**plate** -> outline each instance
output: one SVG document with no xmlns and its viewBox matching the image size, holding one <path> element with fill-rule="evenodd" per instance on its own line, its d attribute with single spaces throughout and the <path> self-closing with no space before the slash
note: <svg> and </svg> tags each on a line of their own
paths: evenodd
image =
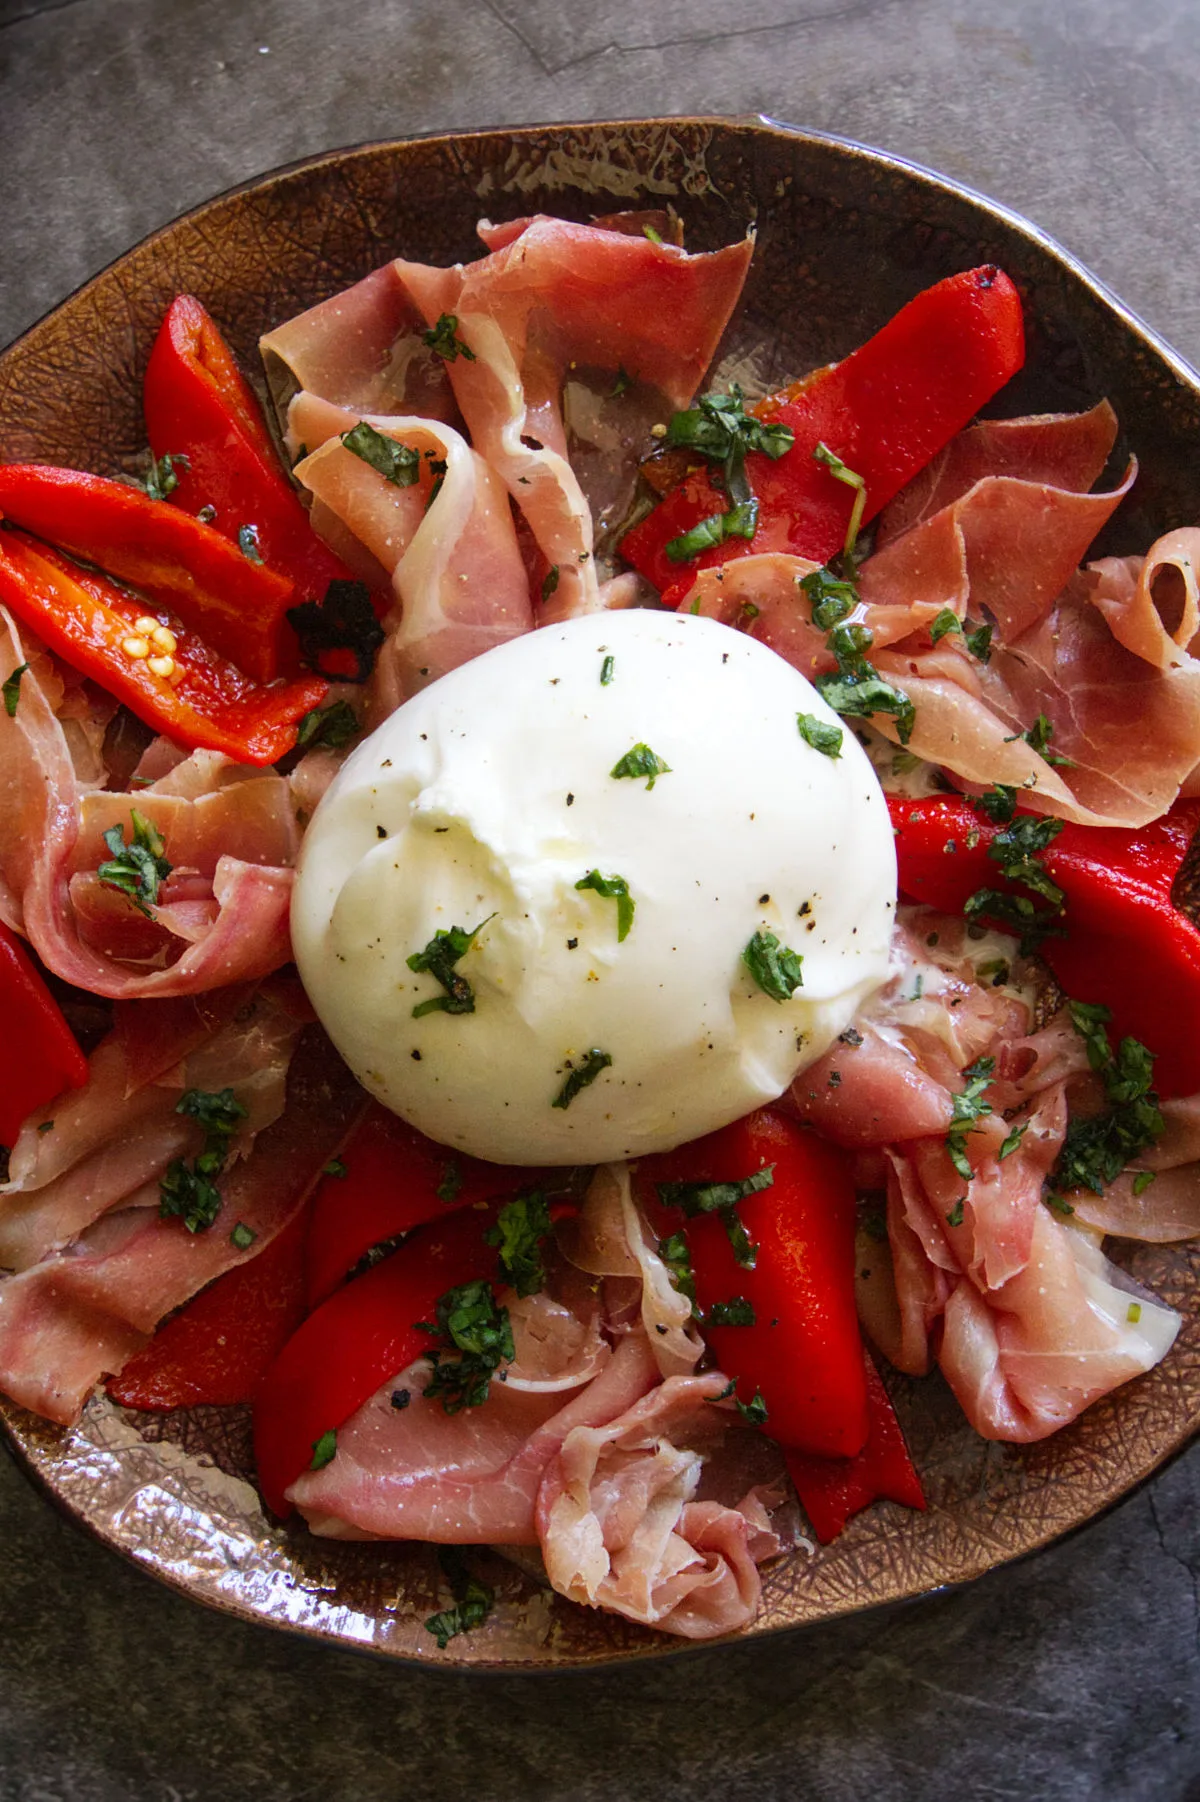
<svg viewBox="0 0 1200 1802">
<path fill-rule="evenodd" d="M 629 206 L 672 204 L 684 218 L 689 248 L 715 248 L 756 223 L 759 244 L 743 304 L 722 350 L 723 363 L 771 386 L 850 351 L 920 289 L 959 269 L 994 260 L 1016 280 L 1026 304 L 1030 356 L 998 408 L 1007 414 L 1087 407 L 1107 393 L 1122 424 L 1117 460 L 1132 446 L 1142 462 L 1138 486 L 1105 535 L 1105 551 L 1143 550 L 1166 527 L 1191 522 L 1200 485 L 1200 378 L 1062 249 L 1018 217 L 947 180 L 878 152 L 759 119 L 731 121 L 701 118 L 537 127 L 368 145 L 285 168 L 210 202 L 146 240 L 65 302 L 0 356 L 0 460 L 41 459 L 104 472 L 135 468 L 145 446 L 140 401 L 142 369 L 166 304 L 180 290 L 198 295 L 252 370 L 259 332 L 366 274 L 393 254 L 441 263 L 478 254 L 474 223 L 544 211 L 581 219 Z M 0 1414 L 20 1461 L 74 1519 L 128 1558 L 187 1595 L 245 1619 L 430 1665 L 505 1669 L 591 1665 L 679 1650 L 680 1642 L 565 1602 L 508 1559 L 481 1553 L 481 1572 L 496 1583 L 498 1606 L 486 1626 L 439 1649 L 420 1623 L 445 1601 L 433 1550 L 420 1546 L 333 1544 L 269 1522 L 252 1485 L 247 1411 L 204 1407 L 160 1417 L 135 1414 L 98 1399 L 74 1430 L 57 1429 L 0 1399 Z M 801 1549 L 765 1573 L 762 1612 L 741 1637 L 755 1637 L 963 1582 L 1040 1547 L 1103 1511 L 1183 1445 L 1200 1425 L 1200 1246 L 1129 1247 L 1124 1260 L 1135 1275 L 1185 1315 L 1170 1357 L 1049 1440 L 1026 1448 L 985 1443 L 970 1430 L 940 1377 L 892 1381 L 894 1398 L 930 1500 L 925 1515 L 877 1503 L 827 1549 Z"/>
</svg>

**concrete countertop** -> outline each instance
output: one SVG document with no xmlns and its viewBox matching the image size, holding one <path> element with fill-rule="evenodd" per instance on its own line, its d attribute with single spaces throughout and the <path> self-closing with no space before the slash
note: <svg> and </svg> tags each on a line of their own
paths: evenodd
<svg viewBox="0 0 1200 1802">
<path fill-rule="evenodd" d="M 1194 1448 L 1113 1513 L 1049 1552 L 949 1596 L 777 1640 L 585 1676 L 464 1679 L 411 1671 L 297 1642 L 206 1613 L 125 1566 L 55 1515 L 0 1458 L 0 1802 L 326 1801 L 675 1802 L 907 1801 L 1176 1802 L 1200 1798 L 1200 1448 Z M 657 113 L 758 111 L 867 142 L 936 167 L 1025 212 L 1080 256 L 1189 359 L 1200 362 L 1200 258 L 1194 233 L 1200 145 L 1200 10 L 1189 0 L 989 0 L 593 0 L 579 10 L 556 0 L 224 0 L 0 0 L 0 167 L 5 174 L 0 343 L 6 342 L 98 267 L 186 207 L 275 165 L 341 144 L 443 128 Z"/>
</svg>

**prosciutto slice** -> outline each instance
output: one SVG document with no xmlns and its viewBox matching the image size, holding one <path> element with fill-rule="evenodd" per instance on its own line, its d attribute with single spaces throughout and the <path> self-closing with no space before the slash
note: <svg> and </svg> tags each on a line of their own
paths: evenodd
<svg viewBox="0 0 1200 1802">
<path fill-rule="evenodd" d="M 756 1614 L 762 1589 L 757 1564 L 779 1551 L 779 1541 L 759 1500 L 752 1496 L 736 1509 L 714 1501 L 694 1502 L 705 1458 L 726 1430 L 727 1416 L 711 1404 L 728 1386 L 723 1373 L 712 1372 L 700 1377 L 671 1377 L 606 1426 L 578 1426 L 566 1438 L 542 1479 L 537 1502 L 537 1526 L 547 1573 L 554 1588 L 569 1598 L 687 1638 L 708 1639 L 744 1627 Z"/>
<path fill-rule="evenodd" d="M 323 1470 L 303 1474 L 288 1493 L 315 1533 L 325 1537 L 422 1539 L 448 1543 L 538 1544 L 534 1510 L 542 1475 L 570 1432 L 602 1424 L 621 1415 L 654 1385 L 658 1373 L 643 1332 L 624 1335 L 592 1378 L 566 1392 L 519 1388 L 495 1381 L 485 1404 L 449 1415 L 438 1402 L 423 1399 L 429 1364 L 422 1359 L 385 1386 L 339 1431 L 336 1455 Z M 390 1400 L 398 1387 L 411 1397 L 399 1411 Z"/>
<path fill-rule="evenodd" d="M 180 1220 L 159 1217 L 157 1184 L 133 1194 L 128 1208 L 106 1215 L 71 1247 L 0 1283 L 0 1390 L 44 1418 L 68 1425 L 77 1419 L 92 1388 L 104 1375 L 115 1373 L 149 1338 L 159 1320 L 224 1271 L 260 1253 L 293 1217 L 338 1149 L 362 1102 L 362 1093 L 319 1030 L 304 1036 L 289 1070 L 287 1104 L 281 1117 L 257 1139 L 253 1153 L 221 1179 L 222 1206 L 211 1229 L 190 1234 Z M 241 1222 L 255 1235 L 249 1251 L 232 1243 L 232 1229 Z"/>
<path fill-rule="evenodd" d="M 292 404 L 289 428 L 313 448 L 297 467 L 296 475 L 327 513 L 337 518 L 387 575 L 397 605 L 386 622 L 387 640 L 376 663 L 372 715 L 380 719 L 416 690 L 486 650 L 532 628 L 533 621 L 528 578 L 515 533 L 507 493 L 499 478 L 453 428 L 411 416 L 364 416 L 377 431 L 416 450 L 444 471 L 435 494 L 419 482 L 401 489 L 341 443 L 340 435 L 358 424 L 360 415 L 301 393 Z"/>
<path fill-rule="evenodd" d="M 592 365 L 653 384 L 669 411 L 686 405 L 700 382 L 742 290 L 753 240 L 699 256 L 616 229 L 536 217 L 491 236 L 497 248 L 477 262 L 449 270 L 402 262 L 396 266 L 405 288 L 431 327 L 443 313 L 457 317 L 457 337 L 472 352 L 446 365 L 472 443 L 509 488 L 557 582 L 542 618 L 546 623 L 599 609 L 604 603 L 595 569 L 591 511 L 568 457 L 560 404 L 564 373 L 573 365 Z"/>
</svg>

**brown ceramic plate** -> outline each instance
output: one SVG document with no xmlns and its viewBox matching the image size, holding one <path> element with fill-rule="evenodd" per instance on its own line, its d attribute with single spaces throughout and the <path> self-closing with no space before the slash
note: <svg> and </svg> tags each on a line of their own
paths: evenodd
<svg viewBox="0 0 1200 1802">
<path fill-rule="evenodd" d="M 684 218 L 690 248 L 718 246 L 756 220 L 760 239 L 747 293 L 725 349 L 770 385 L 847 353 L 922 287 L 958 269 L 994 260 L 1014 277 L 1026 299 L 1030 359 L 999 408 L 1007 414 L 1086 406 L 1108 394 L 1143 473 L 1108 536 L 1106 549 L 1143 550 L 1160 530 L 1193 521 L 1200 482 L 1200 379 L 1063 251 L 1020 219 L 941 178 L 849 143 L 799 133 L 764 121 L 675 120 L 529 128 L 379 145 L 326 155 L 224 195 L 156 234 L 83 288 L 0 357 L 0 459 L 44 459 L 103 472 L 134 464 L 144 448 L 139 381 L 164 306 L 181 289 L 201 297 L 250 368 L 259 332 L 367 273 L 394 253 L 438 263 L 476 255 L 475 221 L 543 211 L 583 219 L 624 206 L 673 204 Z M 245 1411 L 200 1409 L 164 1417 L 138 1415 L 97 1400 L 74 1431 L 57 1430 L 0 1400 L 0 1415 L 24 1464 L 76 1519 L 120 1552 L 190 1596 L 242 1617 L 398 1657 L 472 1668 L 574 1666 L 666 1652 L 679 1643 L 570 1604 L 488 1553 L 500 1601 L 488 1625 L 439 1651 L 420 1623 L 445 1600 L 428 1547 L 337 1545 L 269 1524 L 252 1487 Z M 754 1636 L 956 1584 L 1044 1545 L 1103 1510 L 1185 1443 L 1200 1422 L 1200 1247 L 1130 1248 L 1133 1273 L 1186 1316 L 1169 1359 L 1048 1441 L 1028 1448 L 986 1444 L 970 1431 L 940 1378 L 895 1382 L 896 1400 L 931 1503 L 925 1515 L 881 1503 L 860 1516 L 831 1548 L 796 1554 L 768 1573 Z"/>
</svg>

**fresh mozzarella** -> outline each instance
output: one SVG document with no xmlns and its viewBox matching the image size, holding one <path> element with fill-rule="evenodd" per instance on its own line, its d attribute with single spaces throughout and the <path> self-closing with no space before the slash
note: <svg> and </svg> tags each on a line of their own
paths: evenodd
<svg viewBox="0 0 1200 1802">
<path fill-rule="evenodd" d="M 319 1016 L 354 1072 L 383 1103 L 441 1142 L 501 1163 L 594 1163 L 672 1148 L 780 1096 L 800 1069 L 821 1056 L 887 974 L 896 882 L 892 833 L 880 785 L 851 730 L 843 728 L 839 756 L 815 750 L 798 729 L 798 715 L 840 725 L 809 683 L 773 651 L 708 618 L 634 611 L 579 619 L 522 636 L 453 671 L 398 709 L 348 760 L 319 806 L 305 837 L 291 918 L 296 961 Z M 742 955 L 757 933 L 802 956 L 802 984 L 783 1000 L 763 990 Z M 447 974 L 458 1002 L 433 972 L 411 969 L 408 960 L 454 927 L 474 936 Z M 625 881 L 634 914 L 621 940 L 619 900 L 578 884 L 592 873 Z M 639 745 L 669 767 L 654 779 L 613 774 Z"/>
</svg>

